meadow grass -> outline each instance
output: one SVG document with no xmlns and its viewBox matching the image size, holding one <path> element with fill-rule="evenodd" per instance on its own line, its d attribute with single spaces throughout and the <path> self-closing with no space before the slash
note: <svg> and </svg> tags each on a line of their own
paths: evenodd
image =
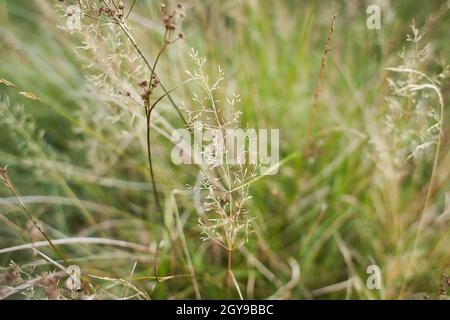
<svg viewBox="0 0 450 320">
<path fill-rule="evenodd" d="M 133 40 L 118 26 L 98 25 L 98 21 L 84 17 L 82 31 L 65 31 L 64 6 L 58 1 L 0 1 L 0 79 L 6 80 L 0 83 L 0 167 L 6 167 L 17 197 L 7 188 L 0 188 L 0 296 L 7 298 L 190 299 L 200 298 L 299 299 L 446 298 L 450 264 L 449 235 L 450 200 L 449 185 L 450 168 L 447 64 L 450 51 L 448 39 L 450 15 L 447 1 L 394 1 L 382 6 L 382 30 L 368 30 L 366 8 L 370 3 L 354 1 L 192 1 L 183 4 L 186 15 L 180 25 L 184 38 L 162 49 L 165 27 L 158 2 L 137 1 L 126 22 Z M 211 179 L 202 185 L 205 191 L 212 190 L 215 207 L 225 228 L 211 228 L 211 221 L 219 218 L 202 212 L 202 200 L 195 195 L 200 173 L 213 169 L 172 164 L 170 132 L 186 124 L 172 104 L 183 107 L 181 111 L 189 123 L 189 112 L 205 106 L 192 100 L 203 80 L 185 70 L 196 70 L 199 64 L 190 57 L 191 47 L 208 60 L 202 67 L 209 79 L 224 77 L 211 100 L 221 102 L 239 92 L 239 127 L 280 128 L 280 169 L 277 175 L 245 177 L 245 193 L 237 192 L 230 182 L 222 185 L 234 201 L 220 199 Z M 142 80 L 149 86 L 155 78 L 134 44 L 152 65 L 163 50 L 155 72 L 166 89 L 175 88 L 170 99 L 161 99 L 151 116 L 140 107 L 141 102 L 148 111 L 154 98 L 141 100 Z M 81 266 L 84 291 L 66 290 L 64 286 L 66 264 Z M 382 283 L 381 290 L 370 290 L 366 285 L 368 265 L 380 266 Z M 244 200 L 245 219 L 234 220 L 229 203 Z M 148 167 L 148 145 L 151 140 L 152 174 Z M 236 241 L 229 234 L 245 230 Z M 45 236 L 59 249 L 53 251 Z M 336 15 L 331 39 L 330 23 Z M 224 182 L 230 167 L 224 166 Z M 154 94 L 165 95 L 160 86 Z M 124 1 L 127 10 L 134 1 Z M 167 8 L 176 8 L 177 4 L 169 2 Z"/>
</svg>

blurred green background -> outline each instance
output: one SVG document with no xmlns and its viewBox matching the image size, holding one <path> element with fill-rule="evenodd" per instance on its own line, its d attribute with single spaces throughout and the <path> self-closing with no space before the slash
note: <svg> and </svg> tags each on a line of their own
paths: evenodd
<svg viewBox="0 0 450 320">
<path fill-rule="evenodd" d="M 372 126 L 382 126 L 390 110 L 385 98 L 390 94 L 387 79 L 392 76 L 385 68 L 401 65 L 399 53 L 412 47 L 406 40 L 413 22 L 424 35 L 420 45 L 428 44 L 429 58 L 416 66 L 427 74 L 436 75 L 442 72 L 449 61 L 450 45 L 448 34 L 450 21 L 448 1 L 380 1 L 382 30 L 369 30 L 366 25 L 368 1 L 231 1 L 189 1 L 185 3 L 186 15 L 181 26 L 186 38 L 173 45 L 161 59 L 158 74 L 167 87 L 172 87 L 184 80 L 190 64 L 187 52 L 193 47 L 209 60 L 207 66 L 213 76 L 219 64 L 226 74 L 221 93 L 236 92 L 243 96 L 241 126 L 280 129 L 280 160 L 304 149 L 307 126 L 332 15 L 337 14 L 336 25 L 318 105 L 314 133 L 315 155 L 310 157 L 303 154 L 284 165 L 277 175 L 265 177 L 252 185 L 248 212 L 256 219 L 248 243 L 234 255 L 233 270 L 244 298 L 343 299 L 437 297 L 443 275 L 449 272 L 449 195 L 450 155 L 448 147 L 448 111 L 444 120 L 444 141 L 438 169 L 438 182 L 421 236 L 414 246 L 433 161 L 434 147 L 424 157 L 406 167 L 407 174 L 400 179 L 383 179 L 383 169 L 378 169 Z M 86 40 L 86 34 L 64 30 L 65 20 L 55 1 L 0 0 L 0 77 L 16 85 L 14 89 L 0 84 L 0 166 L 8 165 L 9 176 L 29 207 L 53 239 L 95 237 L 121 240 L 149 247 L 151 252 L 125 247 L 76 243 L 60 247 L 88 275 L 127 279 L 136 261 L 134 276 L 143 278 L 132 282 L 136 289 L 155 299 L 196 298 L 190 277 L 177 277 L 160 282 L 144 277 L 187 274 L 193 264 L 203 299 L 239 298 L 235 292 L 225 292 L 226 256 L 213 242 L 202 242 L 192 196 L 176 196 L 183 232 L 177 228 L 170 195 L 172 189 L 185 189 L 196 182 L 196 167 L 178 167 L 170 162 L 171 142 L 155 130 L 155 166 L 166 209 L 163 221 L 154 206 L 149 177 L 146 169 L 145 136 L 139 114 L 128 110 L 119 88 L 107 82 L 94 89 L 92 83 L 117 69 L 117 77 L 135 86 L 142 69 L 122 49 L 130 42 L 122 34 L 99 40 L 97 57 L 78 49 Z M 41 239 L 6 188 L 0 188 L 0 250 Z M 150 60 L 156 57 L 163 33 L 158 1 L 138 0 L 128 22 L 134 37 Z M 23 279 L 14 284 L 3 284 L 6 291 L 32 277 L 54 270 L 53 265 L 29 249 L 0 254 L 0 265 L 6 275 L 11 259 L 21 266 Z M 125 286 L 106 279 L 90 278 L 98 298 L 120 298 Z M 366 287 L 366 268 L 373 263 L 381 267 L 382 290 L 371 290 Z M 165 101 L 156 123 L 166 121 L 176 128 L 183 124 Z M 189 103 L 191 96 L 187 87 L 173 93 L 175 100 Z M 444 77 L 440 86 L 447 107 L 449 95 L 449 81 Z M 42 101 L 33 101 L 20 95 L 20 91 L 33 92 Z M 36 298 L 46 296 L 37 289 L 27 297 Z M 47 247 L 41 250 L 57 260 L 51 249 Z M 187 243 L 191 264 L 186 256 L 183 237 Z M 82 24 L 96 24 L 86 16 Z M 413 253 L 416 263 L 408 265 Z"/>
</svg>

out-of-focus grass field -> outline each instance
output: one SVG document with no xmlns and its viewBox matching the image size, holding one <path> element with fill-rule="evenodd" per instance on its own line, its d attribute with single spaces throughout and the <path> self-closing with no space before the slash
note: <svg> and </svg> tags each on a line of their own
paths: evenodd
<svg viewBox="0 0 450 320">
<path fill-rule="evenodd" d="M 181 26 L 186 38 L 170 47 L 158 66 L 159 76 L 169 88 L 183 81 L 191 64 L 187 53 L 192 47 L 208 59 L 207 68 L 214 75 L 219 64 L 226 74 L 220 93 L 238 92 L 242 97 L 241 126 L 280 129 L 280 160 L 304 149 L 307 128 L 331 17 L 338 14 L 317 109 L 317 116 L 312 135 L 315 153 L 311 156 L 299 155 L 283 165 L 276 175 L 264 177 L 251 185 L 247 212 L 255 220 L 247 243 L 233 254 L 233 273 L 244 298 L 343 299 L 445 297 L 438 294 L 444 275 L 450 273 L 450 224 L 449 78 L 441 79 L 440 88 L 444 99 L 443 140 L 429 207 L 423 210 L 436 147 L 433 143 L 421 156 L 398 168 L 392 153 L 382 154 L 377 146 L 390 146 L 392 135 L 383 131 L 393 108 L 386 98 L 391 95 L 387 79 L 401 76 L 385 69 L 403 64 L 398 54 L 415 44 L 406 41 L 413 21 L 424 35 L 419 45 L 428 47 L 429 58 L 415 66 L 430 77 L 441 73 L 450 60 L 450 3 L 443 1 L 384 1 L 381 7 L 382 30 L 369 30 L 366 25 L 368 1 L 229 1 L 186 1 L 186 15 Z M 52 6 L 56 1 L 0 0 L 0 77 L 16 85 L 16 89 L 0 84 L 0 166 L 8 166 L 9 176 L 23 200 L 52 239 L 73 239 L 72 243 L 59 246 L 72 264 L 77 264 L 96 290 L 95 297 L 113 299 L 141 292 L 154 299 L 196 298 L 191 272 L 194 268 L 201 298 L 239 298 L 236 289 L 226 290 L 227 254 L 211 241 L 202 241 L 195 201 L 189 192 L 173 195 L 172 190 L 186 190 L 195 183 L 197 169 L 193 166 L 175 166 L 170 160 L 171 142 L 159 130 L 152 131 L 156 177 L 165 208 L 163 218 L 155 208 L 147 166 L 144 120 L 139 112 L 132 114 L 114 86 L 93 89 L 86 77 L 96 73 L 74 52 L 84 39 L 80 34 L 60 29 L 66 22 Z M 0 292 L 4 292 L 57 269 L 54 264 L 29 248 L 0 254 Z M 45 239 L 33 227 L 8 189 L 1 187 L 0 192 L 0 250 Z M 150 60 L 155 59 L 162 35 L 158 2 L 138 1 L 129 19 L 134 37 Z M 135 85 L 133 71 L 114 63 L 127 39 L 118 36 L 106 55 L 95 57 L 120 70 L 119 76 Z M 165 100 L 154 124 L 163 129 L 165 121 L 175 128 L 183 125 Z M 382 285 L 380 290 L 369 290 L 366 285 L 368 265 L 380 266 Z M 126 241 L 123 246 L 77 242 L 76 238 L 99 238 Z M 7 284 L 5 279 L 11 259 L 21 267 L 21 278 Z M 174 101 L 192 101 L 188 86 L 173 93 Z M 431 110 L 439 111 L 438 100 L 431 89 L 425 98 Z M 25 291 L 28 298 L 44 298 L 48 292 L 39 287 Z M 62 263 L 49 246 L 37 248 L 52 259 Z M 18 92 L 33 92 L 41 101 L 29 100 Z M 392 170 L 404 172 L 399 179 L 389 174 Z M 23 292 L 17 292 L 8 298 L 24 298 Z M 156 282 L 155 274 L 169 277 Z"/>
</svg>

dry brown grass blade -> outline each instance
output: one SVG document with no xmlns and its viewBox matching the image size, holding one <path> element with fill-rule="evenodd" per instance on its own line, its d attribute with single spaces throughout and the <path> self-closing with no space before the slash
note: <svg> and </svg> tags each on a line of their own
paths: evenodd
<svg viewBox="0 0 450 320">
<path fill-rule="evenodd" d="M 327 63 L 328 56 L 331 50 L 332 44 L 332 40 L 335 27 L 335 22 L 337 15 L 335 14 L 331 20 L 330 27 L 323 55 L 322 56 L 318 82 L 317 83 L 315 89 L 313 101 L 311 108 L 311 113 L 308 122 L 307 126 L 306 139 L 306 145 L 308 150 L 311 143 L 312 130 L 314 126 L 315 120 L 317 113 L 317 107 L 321 91 L 323 79 L 324 79 Z"/>
</svg>

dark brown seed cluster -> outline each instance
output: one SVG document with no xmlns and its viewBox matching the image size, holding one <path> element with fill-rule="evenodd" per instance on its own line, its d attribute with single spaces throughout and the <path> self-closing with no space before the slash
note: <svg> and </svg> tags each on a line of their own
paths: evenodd
<svg viewBox="0 0 450 320">
<path fill-rule="evenodd" d="M 179 3 L 173 11 L 169 12 L 166 5 L 162 3 L 161 9 L 163 16 L 163 21 L 166 31 L 165 41 L 168 43 L 172 43 L 179 39 L 183 39 L 184 35 L 181 31 L 176 38 L 173 36 L 177 29 L 177 27 L 182 19 L 185 17 L 184 9 L 182 5 Z"/>
<path fill-rule="evenodd" d="M 109 17 L 114 17 L 116 14 L 115 10 L 106 6 L 102 5 L 98 10 L 98 16 L 105 15 Z"/>
<path fill-rule="evenodd" d="M 120 21 L 124 20 L 125 14 L 125 7 L 124 3 L 121 1 L 116 5 L 114 2 L 114 7 L 112 7 L 106 4 L 105 3 L 104 1 L 100 0 L 100 6 L 97 12 L 98 16 L 103 16 L 102 15 L 107 17 L 116 19 Z"/>
<path fill-rule="evenodd" d="M 150 97 L 151 96 L 154 89 L 158 86 L 160 82 L 158 78 L 154 75 L 153 74 L 150 86 L 147 80 L 145 80 L 141 81 L 138 85 L 141 89 L 142 87 L 143 92 L 141 95 L 142 100 L 147 101 Z"/>
<path fill-rule="evenodd" d="M 184 38 L 184 34 L 180 32 L 175 36 L 177 28 L 180 22 L 185 16 L 182 4 L 178 4 L 175 9 L 169 12 L 165 4 L 161 4 L 161 9 L 163 16 L 163 21 L 165 28 L 164 41 L 164 45 L 161 49 L 158 58 L 166 48 L 168 45 L 172 44 L 177 41 Z M 154 89 L 157 88 L 160 82 L 157 76 L 153 72 L 150 81 L 144 80 L 137 84 L 143 90 L 141 94 L 141 99 L 147 104 L 149 103 L 149 99 L 152 94 Z M 155 66 L 152 68 L 156 68 L 156 64 Z"/>
</svg>

